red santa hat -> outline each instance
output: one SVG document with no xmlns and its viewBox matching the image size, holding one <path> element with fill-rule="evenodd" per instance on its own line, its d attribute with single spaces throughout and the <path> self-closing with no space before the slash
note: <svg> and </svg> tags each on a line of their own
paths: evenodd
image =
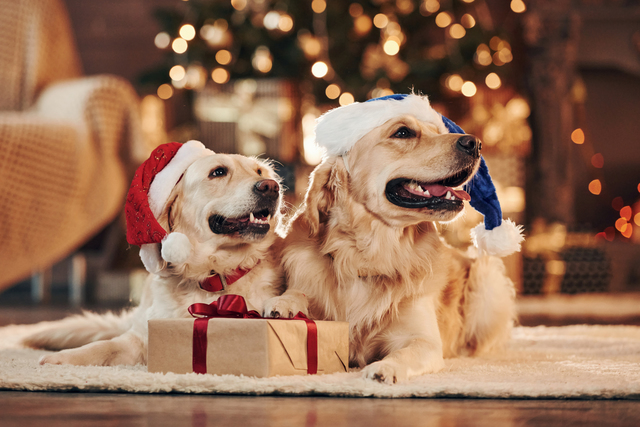
<svg viewBox="0 0 640 427">
<path fill-rule="evenodd" d="M 125 208 L 125 213 L 127 225 L 127 243 L 140 246 L 140 256 L 145 267 L 151 273 L 158 274 L 163 268 L 166 262 L 177 264 L 186 262 L 193 249 L 192 244 L 186 235 L 178 232 L 167 233 L 157 221 L 162 212 L 171 192 L 189 166 L 200 158 L 214 154 L 211 150 L 205 148 L 201 142 L 192 140 L 183 144 L 174 142 L 161 145 L 152 152 L 149 158 L 137 169 L 127 196 Z"/>
</svg>

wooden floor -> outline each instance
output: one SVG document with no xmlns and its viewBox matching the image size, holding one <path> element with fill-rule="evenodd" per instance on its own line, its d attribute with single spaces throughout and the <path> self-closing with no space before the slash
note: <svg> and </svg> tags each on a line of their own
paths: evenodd
<svg viewBox="0 0 640 427">
<path fill-rule="evenodd" d="M 410 426 L 441 426 L 445 427 L 468 426 L 488 427 L 503 426 L 620 426 L 637 427 L 640 423 L 640 402 L 624 401 L 563 401 L 440 399 L 402 399 L 394 400 L 306 397 L 233 397 L 209 396 L 109 394 L 0 392 L 0 426 L 4 427 L 143 426 L 157 427 L 166 426 L 234 426 L 251 427 L 326 426 L 337 427 L 348 426 L 387 427 Z"/>
</svg>

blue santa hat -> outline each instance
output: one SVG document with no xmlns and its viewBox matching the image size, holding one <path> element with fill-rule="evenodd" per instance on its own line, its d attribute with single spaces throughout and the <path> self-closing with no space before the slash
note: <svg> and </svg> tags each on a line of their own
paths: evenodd
<svg viewBox="0 0 640 427">
<path fill-rule="evenodd" d="M 438 113 L 431 106 L 427 97 L 413 94 L 395 94 L 358 103 L 354 103 L 328 111 L 317 120 L 316 133 L 316 142 L 327 150 L 327 155 L 342 156 L 346 155 L 357 141 L 372 130 L 395 117 L 408 114 L 419 120 L 436 126 L 441 133 L 466 134 L 463 130 L 452 121 Z M 481 158 L 480 167 L 474 176 L 465 186 L 465 190 L 471 196 L 470 205 L 484 216 L 484 222 L 475 227 L 471 232 L 474 245 L 483 253 L 501 257 L 519 251 L 523 240 L 522 228 L 509 219 L 503 219 L 500 204 L 484 158 Z"/>
</svg>

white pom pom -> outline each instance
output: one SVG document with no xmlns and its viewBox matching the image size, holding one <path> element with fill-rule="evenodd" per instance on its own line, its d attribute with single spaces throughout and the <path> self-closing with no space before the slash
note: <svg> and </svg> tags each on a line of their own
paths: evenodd
<svg viewBox="0 0 640 427">
<path fill-rule="evenodd" d="M 174 264 L 180 264 L 186 262 L 190 256 L 193 249 L 193 247 L 187 236 L 178 232 L 174 232 L 167 235 L 162 242 L 161 254 L 163 259 L 168 262 Z"/>
<path fill-rule="evenodd" d="M 165 266 L 165 261 L 161 257 L 158 245 L 155 243 L 141 245 L 139 254 L 142 261 L 147 271 L 153 274 L 159 274 Z"/>
<path fill-rule="evenodd" d="M 492 256 L 502 257 L 507 256 L 515 252 L 519 252 L 521 248 L 521 242 L 524 240 L 522 226 L 517 225 L 509 219 L 504 219 L 501 225 L 491 230 L 486 230 L 483 223 L 480 224 L 471 230 L 471 236 L 474 244 L 480 251 Z"/>
</svg>

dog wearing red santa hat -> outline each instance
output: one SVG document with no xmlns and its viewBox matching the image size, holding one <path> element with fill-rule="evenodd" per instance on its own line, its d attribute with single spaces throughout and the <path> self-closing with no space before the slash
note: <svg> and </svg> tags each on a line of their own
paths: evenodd
<svg viewBox="0 0 640 427">
<path fill-rule="evenodd" d="M 284 294 L 268 301 L 264 311 L 273 317 L 288 316 L 301 311 L 314 319 L 347 321 L 350 325 L 350 365 L 361 368 L 364 378 L 390 383 L 442 370 L 445 357 L 480 354 L 499 347 L 508 339 L 515 315 L 513 284 L 506 275 L 501 257 L 521 249 L 522 229 L 509 220 L 503 220 L 496 192 L 481 154 L 481 142 L 435 111 L 425 96 L 398 94 L 335 108 L 317 119 L 316 142 L 327 150 L 325 157 L 312 174 L 304 203 L 290 222 L 282 256 L 288 290 Z M 470 257 L 447 246 L 439 237 L 435 224 L 450 222 L 461 214 L 465 201 L 485 216 L 485 220 L 472 231 L 477 250 L 475 256 Z"/>
<path fill-rule="evenodd" d="M 282 273 L 271 249 L 278 237 L 276 231 L 280 223 L 282 194 L 279 178 L 267 162 L 238 155 L 216 154 L 197 141 L 170 143 L 159 146 L 137 170 L 127 196 L 125 211 L 127 223 L 127 242 L 140 246 L 140 256 L 145 267 L 151 274 L 139 306 L 119 316 L 87 313 L 54 322 L 50 328 L 26 338 L 24 344 L 30 347 L 61 351 L 42 356 L 40 364 L 105 365 L 126 365 L 145 364 L 147 355 L 147 321 L 151 319 L 190 317 L 188 307 L 194 303 L 211 302 L 228 293 L 243 296 L 249 309 L 262 312 L 265 301 L 282 293 Z"/>
</svg>

